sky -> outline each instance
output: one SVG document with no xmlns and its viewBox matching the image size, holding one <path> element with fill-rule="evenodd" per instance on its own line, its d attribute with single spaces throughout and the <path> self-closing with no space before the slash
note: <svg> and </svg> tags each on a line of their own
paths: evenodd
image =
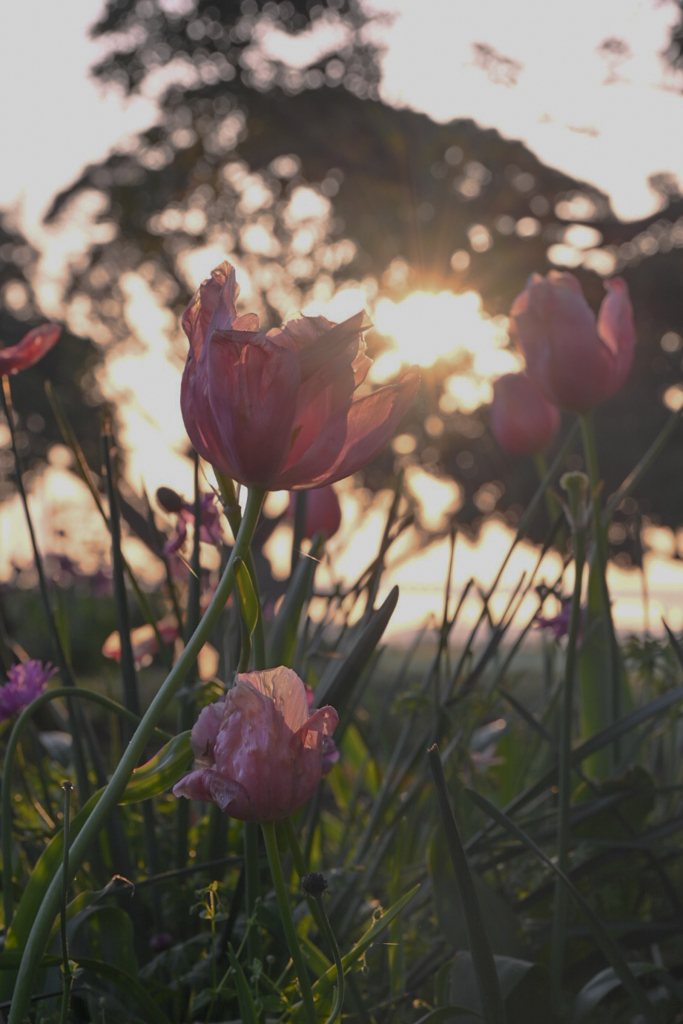
<svg viewBox="0 0 683 1024">
<path fill-rule="evenodd" d="M 531 0 L 365 0 L 371 9 L 391 16 L 373 31 L 385 48 L 381 94 L 384 101 L 416 108 L 441 121 L 468 116 L 509 136 L 523 139 L 543 160 L 607 190 L 619 215 L 633 219 L 651 212 L 655 200 L 647 185 L 648 174 L 668 170 L 683 176 L 683 133 L 674 130 L 683 112 L 682 78 L 669 70 L 661 59 L 679 8 L 670 0 L 575 0 L 570 4 Z M 44 237 L 39 223 L 53 195 L 73 181 L 86 163 L 100 158 L 155 120 L 155 102 L 151 96 L 126 99 L 114 88 L 103 89 L 87 72 L 102 52 L 102 42 L 88 39 L 87 30 L 103 5 L 92 0 L 69 0 L 69 4 L 55 4 L 49 0 L 25 0 L 20 4 L 4 4 L 0 13 L 0 122 L 0 208 L 17 207 L 22 225 L 36 242 Z M 488 75 L 476 60 L 475 45 L 484 43 L 511 61 L 515 85 L 505 85 L 505 75 Z M 627 45 L 626 58 L 613 73 L 597 49 L 606 38 L 617 38 Z"/>
</svg>

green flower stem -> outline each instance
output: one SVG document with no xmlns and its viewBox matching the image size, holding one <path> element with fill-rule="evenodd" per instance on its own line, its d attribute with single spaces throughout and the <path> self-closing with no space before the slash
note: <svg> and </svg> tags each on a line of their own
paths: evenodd
<svg viewBox="0 0 683 1024">
<path fill-rule="evenodd" d="M 249 549 L 245 561 L 259 606 L 259 614 L 253 634 L 254 652 L 254 664 L 257 669 L 266 667 L 265 634 L 260 598 L 258 580 L 253 555 Z M 216 469 L 215 473 L 224 506 L 224 511 L 234 536 L 237 538 L 242 516 L 235 489 L 234 482 L 227 476 Z"/>
<path fill-rule="evenodd" d="M 60 1018 L 60 1024 L 67 1024 L 68 1018 L 70 997 L 73 978 L 68 952 L 67 929 L 67 901 L 69 881 L 69 840 L 70 818 L 70 800 L 72 785 L 70 781 L 66 781 L 61 785 L 64 792 L 63 832 L 64 840 L 63 846 L 62 901 L 60 916 L 60 927 L 62 962 L 62 979 L 63 987 Z"/>
<path fill-rule="evenodd" d="M 89 700 L 99 704 L 112 711 L 136 725 L 140 723 L 140 718 L 126 708 L 102 694 L 81 688 L 64 686 L 48 690 L 40 695 L 25 708 L 15 723 L 9 738 L 5 755 L 2 778 L 1 803 L 2 861 L 4 883 L 3 888 L 3 904 L 5 931 L 9 929 L 13 915 L 13 887 L 11 883 L 12 843 L 12 778 L 14 757 L 23 732 L 38 709 L 54 699 L 70 697 Z M 165 740 L 170 739 L 169 735 L 156 729 Z"/>
<path fill-rule="evenodd" d="M 133 736 L 100 800 L 73 844 L 70 853 L 70 871 L 77 870 L 90 846 L 123 793 L 130 778 L 160 717 L 178 690 L 209 636 L 225 605 L 234 585 L 234 562 L 237 557 L 245 557 L 256 526 L 265 495 L 261 489 L 253 488 L 249 493 L 246 509 L 229 561 L 210 604 L 198 627 L 152 702 Z M 7 1024 L 22 1024 L 28 1009 L 34 981 L 53 922 L 59 908 L 62 879 L 57 874 L 48 889 L 29 936 L 17 977 L 14 996 Z"/>
<path fill-rule="evenodd" d="M 47 625 L 52 637 L 59 669 L 64 682 L 76 688 L 76 684 L 55 618 L 49 596 L 42 559 L 39 549 L 23 481 L 23 468 L 17 445 L 14 421 L 14 413 L 9 376 L 2 376 L 0 390 L 5 415 L 10 433 L 11 444 L 15 462 L 15 477 L 30 538 Z M 79 709 L 68 700 L 67 705 L 69 727 L 73 741 L 74 758 L 79 789 L 82 799 L 87 799 L 90 793 L 86 762 L 82 739 L 85 724 L 79 714 Z"/>
<path fill-rule="evenodd" d="M 283 927 L 296 973 L 298 977 L 302 998 L 305 1017 L 307 1024 L 316 1024 L 317 1018 L 308 971 L 299 943 L 289 903 L 289 898 L 282 870 L 277 843 L 275 823 L 271 822 L 263 822 L 261 826 L 264 838 L 271 873 Z M 15 1024 L 11 1020 L 7 1024 Z"/>
<path fill-rule="evenodd" d="M 317 895 L 314 900 L 323 924 L 322 930 L 332 951 L 337 975 L 337 986 L 334 1004 L 331 1012 L 325 1024 L 334 1024 L 341 1015 L 344 998 L 344 970 L 340 950 L 328 918 L 321 894 Z"/>
<path fill-rule="evenodd" d="M 571 779 L 572 774 L 571 753 L 571 741 L 573 706 L 573 694 L 577 668 L 577 644 L 581 620 L 581 597 L 586 548 L 585 529 L 580 525 L 575 528 L 574 539 L 575 578 L 572 598 L 565 670 L 559 756 L 558 854 L 558 869 L 567 875 L 569 864 Z M 551 976 L 556 1008 L 560 1004 L 569 898 L 569 892 L 559 878 L 556 885 L 551 950 Z"/>
<path fill-rule="evenodd" d="M 252 920 L 257 900 L 260 893 L 258 843 L 258 826 L 253 823 L 245 822 L 243 826 L 244 869 L 245 875 L 245 903 L 247 919 Z M 258 616 L 253 635 L 253 653 L 255 669 L 264 669 L 266 665 L 265 638 L 262 609 L 255 566 L 250 550 L 245 560 L 258 605 Z M 238 533 L 242 517 L 233 480 L 216 470 L 215 473 L 223 501 L 225 513 L 234 536 Z M 247 934 L 247 944 L 249 961 L 261 958 L 260 937 L 257 929 L 250 928 Z"/>
<path fill-rule="evenodd" d="M 594 536 L 595 556 L 599 577 L 604 627 L 605 642 L 609 657 L 611 689 L 611 721 L 616 721 L 621 715 L 621 686 L 618 651 L 612 618 L 609 593 L 606 580 L 607 558 L 606 531 L 607 524 L 602 521 L 599 494 L 600 479 L 592 415 L 588 413 L 580 417 L 586 463 L 591 491 L 592 524 Z M 614 755 L 618 761 L 618 744 L 615 744 Z"/>
<path fill-rule="evenodd" d="M 550 528 L 562 514 L 557 499 L 550 486 L 547 486 L 545 492 L 545 500 Z M 543 454 L 537 453 L 534 457 L 534 461 L 536 468 L 538 477 L 540 482 L 545 481 L 548 476 L 548 471 L 547 462 Z M 565 548 L 565 538 L 563 529 L 560 527 L 555 535 L 557 546 L 561 554 L 564 554 Z"/>
</svg>

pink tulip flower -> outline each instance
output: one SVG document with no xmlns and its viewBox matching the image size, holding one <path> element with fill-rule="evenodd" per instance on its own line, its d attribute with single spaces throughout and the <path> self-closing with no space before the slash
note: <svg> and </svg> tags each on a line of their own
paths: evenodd
<svg viewBox="0 0 683 1024">
<path fill-rule="evenodd" d="M 531 455 L 540 453 L 550 445 L 560 426 L 560 413 L 556 406 L 547 400 L 532 379 L 524 373 L 508 373 L 495 380 L 493 387 L 494 394 L 490 412 L 490 428 L 502 449 L 516 455 Z"/>
<path fill-rule="evenodd" d="M 240 483 L 271 490 L 316 488 L 351 475 L 371 460 L 385 445 L 413 399 L 419 383 L 419 372 L 410 369 L 397 383 L 361 397 L 353 396 L 371 366 L 362 336 L 363 312 L 338 325 L 322 317 L 302 317 L 264 334 L 254 313 L 237 316 L 235 305 L 238 292 L 234 268 L 225 261 L 199 288 L 183 317 L 183 326 L 191 344 L 182 380 L 181 407 L 186 429 L 197 452 L 215 467 Z"/>
<path fill-rule="evenodd" d="M 196 758 L 195 770 L 174 786 L 174 795 L 213 802 L 233 817 L 250 822 L 276 821 L 286 818 L 302 806 L 313 794 L 321 778 L 324 739 L 332 734 L 338 723 L 337 711 L 328 706 L 316 710 L 310 717 L 304 683 L 291 668 L 280 667 L 237 675 L 236 685 L 227 692 L 225 699 L 204 708 L 192 730 L 191 743 Z"/>
<path fill-rule="evenodd" d="M 17 345 L 0 348 L 0 376 L 13 374 L 30 367 L 36 363 L 56 344 L 61 332 L 61 327 L 54 323 L 48 322 L 28 332 Z"/>
<path fill-rule="evenodd" d="M 40 660 L 29 660 L 14 665 L 8 670 L 7 680 L 4 685 L 0 686 L 0 722 L 7 720 L 14 714 L 30 704 L 45 688 L 49 679 L 59 670 L 48 663 L 44 665 Z"/>
<path fill-rule="evenodd" d="M 563 409 L 582 414 L 588 412 L 615 393 L 625 382 L 632 364 L 636 339 L 631 305 L 625 280 L 617 277 L 604 282 L 608 293 L 602 303 L 597 321 L 584 296 L 578 280 L 571 273 L 551 271 L 545 279 L 537 274 L 532 274 L 526 288 L 514 301 L 511 310 L 512 331 L 525 355 L 528 373 L 536 382 L 549 400 Z"/>
<path fill-rule="evenodd" d="M 310 490 L 306 497 L 306 512 L 304 532 L 303 537 L 310 539 L 321 530 L 328 540 L 338 531 L 341 524 L 342 515 L 339 500 L 334 489 L 330 484 L 321 488 Z M 287 513 L 290 518 L 295 516 L 296 498 L 295 493 L 291 493 Z"/>
</svg>

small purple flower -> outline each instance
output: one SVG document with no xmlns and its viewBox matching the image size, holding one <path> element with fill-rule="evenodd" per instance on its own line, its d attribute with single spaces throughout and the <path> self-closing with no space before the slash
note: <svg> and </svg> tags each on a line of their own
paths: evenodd
<svg viewBox="0 0 683 1024">
<path fill-rule="evenodd" d="M 6 683 L 0 687 L 0 721 L 5 721 L 32 702 L 45 688 L 48 681 L 58 670 L 49 663 L 45 664 L 38 660 L 29 660 L 13 665 L 9 670 Z"/>
<path fill-rule="evenodd" d="M 568 634 L 571 614 L 571 610 L 572 598 L 564 598 L 561 603 L 561 611 L 555 616 L 547 618 L 540 615 L 536 617 L 536 624 L 541 628 L 546 628 L 551 630 L 555 640 L 559 640 Z M 586 612 L 582 609 L 580 616 L 579 629 L 576 641 L 580 642 L 583 623 Z"/>
<path fill-rule="evenodd" d="M 216 545 L 222 543 L 223 537 L 220 522 L 220 514 L 214 500 L 214 495 L 210 493 L 204 495 L 201 500 L 201 515 L 200 538 L 203 542 Z M 177 496 L 179 500 L 178 507 L 172 509 L 177 515 L 176 532 L 164 546 L 164 552 L 168 555 L 174 554 L 183 547 L 187 536 L 187 524 L 194 521 L 194 505 Z M 170 490 L 165 487 L 164 491 Z"/>
</svg>

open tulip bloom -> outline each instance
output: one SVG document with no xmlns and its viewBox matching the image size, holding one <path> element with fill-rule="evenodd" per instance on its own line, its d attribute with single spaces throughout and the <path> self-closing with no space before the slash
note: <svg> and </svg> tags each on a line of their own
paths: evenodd
<svg viewBox="0 0 683 1024">
<path fill-rule="evenodd" d="M 270 822 L 284 819 L 300 808 L 313 794 L 323 774 L 324 740 L 332 734 L 338 723 L 337 711 L 328 706 L 317 709 L 310 716 L 304 683 L 291 668 L 278 668 L 240 674 L 224 700 L 205 707 L 192 730 L 191 744 L 196 760 L 196 769 L 175 785 L 173 791 L 176 796 L 214 802 L 231 816 L 247 822 Z"/>
<path fill-rule="evenodd" d="M 182 320 L 191 345 L 182 379 L 181 406 L 186 429 L 197 452 L 215 468 L 240 483 L 268 490 L 317 488 L 353 474 L 373 458 L 388 441 L 411 402 L 419 384 L 419 372 L 410 369 L 399 382 L 358 398 L 355 394 L 371 366 L 362 336 L 365 316 L 362 312 L 337 325 L 322 317 L 301 317 L 265 334 L 260 332 L 258 317 L 253 313 L 237 316 L 235 302 L 238 292 L 234 268 L 224 261 L 198 289 Z"/>
</svg>

